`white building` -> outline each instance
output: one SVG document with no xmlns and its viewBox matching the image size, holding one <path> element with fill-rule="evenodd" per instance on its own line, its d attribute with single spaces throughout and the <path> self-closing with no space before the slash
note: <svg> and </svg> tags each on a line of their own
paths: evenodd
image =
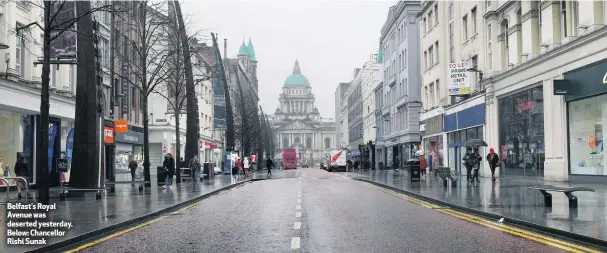
<svg viewBox="0 0 607 253">
<path fill-rule="evenodd" d="M 486 119 L 487 123 L 486 140 L 490 147 L 495 148 L 503 161 L 501 175 L 531 175 L 544 176 L 546 180 L 571 181 L 592 179 L 605 182 L 607 158 L 603 152 L 603 135 L 607 130 L 607 80 L 606 76 L 607 68 L 607 29 L 604 25 L 607 18 L 607 5 L 600 1 L 540 1 L 527 2 L 509 1 L 486 1 L 484 29 L 488 30 L 488 38 L 486 43 L 488 60 L 482 84 L 486 89 L 487 112 Z"/>
<path fill-rule="evenodd" d="M 336 124 L 335 135 L 335 147 L 339 149 L 342 148 L 346 148 L 348 144 L 348 130 L 347 103 L 348 91 L 350 83 L 339 83 L 337 88 L 335 92 L 335 120 Z"/>
<path fill-rule="evenodd" d="M 448 166 L 465 174 L 466 170 L 462 168 L 461 160 L 466 151 L 461 145 L 469 139 L 484 139 L 485 109 L 485 99 L 483 90 L 479 84 L 479 74 L 468 69 L 484 71 L 486 54 L 485 46 L 487 43 L 481 15 L 485 12 L 485 6 L 479 1 L 424 1 L 422 10 L 419 14 L 422 62 L 422 98 L 424 111 L 421 115 L 423 136 L 423 149 L 428 153 L 438 153 L 440 165 Z M 453 80 L 458 81 L 461 74 L 466 76 L 457 88 L 452 86 Z M 452 76 L 450 71 L 461 70 L 458 77 Z M 483 155 L 485 150 L 480 150 Z"/>
<path fill-rule="evenodd" d="M 367 143 L 370 141 L 375 141 L 376 137 L 376 128 L 374 111 L 375 113 L 375 96 L 374 89 L 381 83 L 382 79 L 381 72 L 382 74 L 381 65 L 377 60 L 378 55 L 377 53 L 373 53 L 363 67 L 361 72 L 362 76 L 362 82 L 363 116 L 363 143 Z"/>
</svg>

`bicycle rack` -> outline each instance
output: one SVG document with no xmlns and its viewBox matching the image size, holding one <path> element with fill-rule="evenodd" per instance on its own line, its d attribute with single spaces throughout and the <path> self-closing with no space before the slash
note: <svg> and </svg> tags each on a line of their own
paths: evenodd
<svg viewBox="0 0 607 253">
<path fill-rule="evenodd" d="M 20 179 L 24 181 L 26 196 L 25 201 L 28 202 L 29 190 L 29 184 L 26 178 L 22 177 L 2 177 L 0 180 L 3 180 L 6 184 L 7 189 L 6 202 L 0 202 L 1 203 L 6 203 L 9 201 L 10 191 L 10 186 L 8 182 L 8 179 L 11 179 L 15 181 L 18 179 Z"/>
</svg>

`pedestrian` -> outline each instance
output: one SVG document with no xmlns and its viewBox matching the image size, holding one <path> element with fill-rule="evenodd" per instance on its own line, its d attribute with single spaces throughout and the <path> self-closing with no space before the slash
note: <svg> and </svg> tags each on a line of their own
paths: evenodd
<svg viewBox="0 0 607 253">
<path fill-rule="evenodd" d="M 201 164 L 197 156 L 195 156 L 190 160 L 189 167 L 190 168 L 192 173 L 192 177 L 193 183 L 197 183 L 199 179 L 199 174 L 201 166 Z"/>
<path fill-rule="evenodd" d="M 393 166 L 395 170 L 399 170 L 400 166 L 400 161 L 398 157 L 395 157 L 394 163 Z"/>
<path fill-rule="evenodd" d="M 271 170 L 271 169 L 274 165 L 273 161 L 272 161 L 269 156 L 266 161 L 266 166 L 268 171 L 267 175 L 270 176 L 272 175 Z"/>
<path fill-rule="evenodd" d="M 423 156 L 423 152 L 420 156 L 419 161 L 420 165 L 421 177 L 425 179 L 426 171 L 428 167 L 428 165 L 424 155 Z"/>
<path fill-rule="evenodd" d="M 488 163 L 491 171 L 492 181 L 495 182 L 496 180 L 495 176 L 494 175 L 496 167 L 500 166 L 499 165 L 499 158 L 497 154 L 495 153 L 493 148 L 490 148 L 489 153 L 486 157 Z"/>
<path fill-rule="evenodd" d="M 480 163 L 482 160 L 482 155 L 481 157 L 479 151 L 478 147 L 475 147 L 473 150 L 475 161 L 473 169 L 474 169 L 473 173 L 473 177 L 472 179 L 473 181 L 480 182 L 479 178 L 478 177 L 480 167 Z"/>
<path fill-rule="evenodd" d="M 462 159 L 465 167 L 466 167 L 467 177 L 467 181 L 469 181 L 470 182 L 472 178 L 472 168 L 474 164 L 474 156 L 472 153 L 472 148 L 467 148 L 466 153 Z"/>
<path fill-rule="evenodd" d="M 136 173 L 138 166 L 137 162 L 134 160 L 132 160 L 129 164 L 128 166 L 130 170 L 131 178 L 132 176 L 132 181 L 135 181 Z"/>
<path fill-rule="evenodd" d="M 29 169 L 29 165 L 26 159 L 25 158 L 25 154 L 23 153 L 19 153 L 17 162 L 16 163 L 14 167 L 16 176 L 26 178 L 30 176 Z M 22 195 L 21 193 L 23 186 L 27 183 L 22 179 L 18 179 L 16 180 L 15 180 L 17 184 L 18 194 L 18 199 L 22 199 Z M 28 196 L 29 198 L 29 192 L 28 194 L 27 198 Z"/>
<path fill-rule="evenodd" d="M 237 172 L 235 176 L 235 177 L 241 174 L 242 168 L 243 165 L 241 160 L 239 158 L 236 163 L 236 172 Z"/>
<path fill-rule="evenodd" d="M 250 163 L 248 157 L 246 157 L 245 156 L 243 165 L 244 167 L 244 175 L 246 176 L 248 173 L 250 167 Z"/>
<path fill-rule="evenodd" d="M 175 171 L 175 161 L 171 154 L 170 153 L 165 156 L 165 159 L 163 163 L 163 168 L 164 168 L 166 172 L 167 178 L 164 188 L 166 188 L 172 186 L 173 182 L 173 178 Z"/>
</svg>

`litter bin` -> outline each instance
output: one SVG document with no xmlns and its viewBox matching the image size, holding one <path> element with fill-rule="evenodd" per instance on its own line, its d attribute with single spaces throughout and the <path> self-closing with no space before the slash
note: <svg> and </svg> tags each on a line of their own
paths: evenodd
<svg viewBox="0 0 607 253">
<path fill-rule="evenodd" d="M 420 161 L 417 159 L 410 159 L 405 162 L 405 167 L 409 170 L 410 174 L 411 181 L 419 181 L 421 180 L 420 169 Z"/>
<path fill-rule="evenodd" d="M 211 173 L 215 173 L 214 172 L 212 169 L 212 163 L 204 163 L 203 166 L 203 172 L 202 170 L 203 178 L 205 179 L 209 179 L 211 175 Z"/>
<path fill-rule="evenodd" d="M 163 186 L 165 184 L 165 180 L 167 175 L 166 175 L 165 171 L 162 166 L 158 166 L 157 169 L 157 185 L 159 186 Z"/>
</svg>

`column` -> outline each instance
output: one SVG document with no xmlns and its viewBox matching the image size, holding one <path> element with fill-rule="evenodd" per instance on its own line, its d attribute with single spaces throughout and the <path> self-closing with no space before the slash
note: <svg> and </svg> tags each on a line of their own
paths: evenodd
<svg viewBox="0 0 607 253">
<path fill-rule="evenodd" d="M 567 134 L 566 109 L 566 105 L 564 100 L 564 96 L 557 96 L 553 95 L 553 84 L 552 80 L 543 80 L 544 112 L 544 145 L 545 151 L 544 174 L 544 179 L 551 181 L 568 181 L 569 171 L 567 149 L 568 145 Z"/>
<path fill-rule="evenodd" d="M 561 36 L 561 30 L 560 3 L 557 1 L 543 1 L 541 4 L 541 11 L 542 23 L 541 32 L 542 44 L 548 44 L 548 50 L 561 45 L 562 41 Z"/>
<path fill-rule="evenodd" d="M 522 21 L 522 35 L 525 39 L 522 42 L 522 53 L 523 57 L 522 61 L 524 62 L 533 58 L 538 55 L 540 51 L 539 30 L 539 17 L 537 9 L 529 9 L 522 16 L 521 23 Z M 532 7 L 538 7 L 534 6 Z"/>
<path fill-rule="evenodd" d="M 604 23 L 604 1 L 578 1 L 579 23 L 580 35 L 586 34 L 603 27 Z"/>
</svg>

